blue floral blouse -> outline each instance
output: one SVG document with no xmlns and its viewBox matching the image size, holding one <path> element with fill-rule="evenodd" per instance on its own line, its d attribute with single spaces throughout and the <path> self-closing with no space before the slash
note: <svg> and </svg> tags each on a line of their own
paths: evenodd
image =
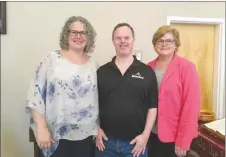
<svg viewBox="0 0 226 157">
<path fill-rule="evenodd" d="M 45 157 L 50 157 L 51 155 L 56 149 L 59 143 L 59 139 L 76 140 L 81 140 L 93 135 L 93 136 L 97 135 L 98 109 L 98 99 L 97 78 L 96 73 L 98 66 L 95 60 L 90 56 L 88 63 L 83 65 L 77 65 L 70 62 L 61 55 L 59 51 L 54 51 L 49 53 L 45 59 L 41 62 L 37 68 L 34 78 L 31 83 L 28 93 L 26 108 L 27 112 L 30 113 L 31 109 L 35 110 L 45 116 L 49 130 L 51 134 L 54 141 L 52 144 L 50 149 L 40 149 Z M 30 121 L 30 125 L 36 137 L 36 126 L 31 116 Z"/>
</svg>

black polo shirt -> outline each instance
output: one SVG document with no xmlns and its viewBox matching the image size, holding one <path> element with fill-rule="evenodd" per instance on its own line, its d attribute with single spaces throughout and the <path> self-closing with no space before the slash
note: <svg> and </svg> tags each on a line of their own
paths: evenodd
<svg viewBox="0 0 226 157">
<path fill-rule="evenodd" d="M 124 74 L 123 76 L 120 71 L 117 67 L 115 63 L 115 56 L 112 61 L 100 67 L 97 72 L 98 85 L 99 95 L 99 104 L 100 122 L 100 126 L 104 131 L 104 132 L 122 140 L 130 140 L 143 132 L 145 126 L 147 114 L 149 108 L 157 108 L 158 93 L 157 82 L 156 76 L 154 71 L 150 67 L 139 61 L 138 61 L 134 55 L 134 60 L 132 64 Z"/>
</svg>

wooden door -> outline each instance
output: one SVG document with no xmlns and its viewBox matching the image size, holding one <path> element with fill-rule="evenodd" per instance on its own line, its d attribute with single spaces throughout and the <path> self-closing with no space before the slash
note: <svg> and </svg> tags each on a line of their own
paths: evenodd
<svg viewBox="0 0 226 157">
<path fill-rule="evenodd" d="M 214 67 L 215 47 L 216 31 L 216 27 L 215 25 L 203 24 L 180 24 L 172 23 L 174 24 L 170 24 L 179 31 L 180 35 L 181 42 L 181 46 L 179 49 L 178 55 L 186 58 L 195 64 L 199 74 L 201 85 L 201 110 L 204 110 L 213 111 L 213 89 Z"/>
</svg>

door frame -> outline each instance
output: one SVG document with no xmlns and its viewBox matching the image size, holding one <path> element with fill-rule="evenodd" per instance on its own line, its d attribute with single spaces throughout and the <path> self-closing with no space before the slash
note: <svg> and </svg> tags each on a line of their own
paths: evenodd
<svg viewBox="0 0 226 157">
<path fill-rule="evenodd" d="M 216 25 L 216 37 L 215 41 L 216 45 L 215 52 L 214 68 L 215 74 L 214 72 L 213 87 L 213 110 L 216 116 L 216 119 L 220 119 L 225 117 L 225 101 L 224 103 L 225 96 L 224 98 L 225 92 L 225 80 L 224 82 L 225 74 L 225 19 L 223 18 L 206 18 L 186 17 L 172 16 L 168 16 L 167 19 L 167 25 L 169 25 L 172 23 L 177 23 L 198 24 L 212 24 Z"/>
</svg>

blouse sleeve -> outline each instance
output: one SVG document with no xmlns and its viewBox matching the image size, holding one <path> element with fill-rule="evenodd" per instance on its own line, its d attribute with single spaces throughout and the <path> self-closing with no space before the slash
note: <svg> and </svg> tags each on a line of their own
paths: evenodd
<svg viewBox="0 0 226 157">
<path fill-rule="evenodd" d="M 46 99 L 47 85 L 47 78 L 48 70 L 50 70 L 50 66 L 52 62 L 50 54 L 44 58 L 37 67 L 35 73 L 34 77 L 31 81 L 28 91 L 27 96 L 26 111 L 29 113 L 31 110 L 32 109 L 36 111 L 45 116 Z"/>
</svg>

